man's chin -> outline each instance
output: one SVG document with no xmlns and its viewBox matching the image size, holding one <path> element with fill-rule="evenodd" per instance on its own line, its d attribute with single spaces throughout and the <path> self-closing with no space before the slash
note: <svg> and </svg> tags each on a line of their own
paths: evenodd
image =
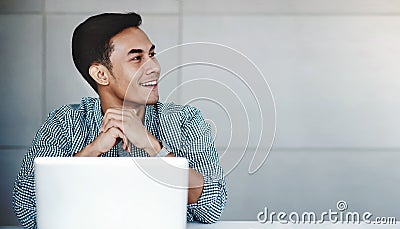
<svg viewBox="0 0 400 229">
<path fill-rule="evenodd" d="M 151 99 L 149 99 L 147 100 L 146 105 L 152 105 L 156 104 L 159 100 L 159 97 Z"/>
<path fill-rule="evenodd" d="M 159 100 L 159 99 L 158 95 L 157 97 L 150 98 L 144 101 L 139 102 L 139 101 L 130 100 L 126 98 L 125 99 L 123 102 L 123 105 L 127 107 L 133 107 L 147 105 L 152 105 L 156 104 Z"/>
</svg>

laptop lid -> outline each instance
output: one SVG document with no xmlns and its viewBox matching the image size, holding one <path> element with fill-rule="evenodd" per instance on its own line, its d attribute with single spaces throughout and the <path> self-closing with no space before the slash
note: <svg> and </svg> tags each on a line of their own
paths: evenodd
<svg viewBox="0 0 400 229">
<path fill-rule="evenodd" d="M 103 157 L 91 158 L 87 157 L 83 158 L 42 157 L 35 159 L 35 173 L 37 208 L 37 223 L 39 229 L 104 228 L 171 228 L 175 229 L 186 228 L 186 216 L 188 173 L 188 163 L 186 159 L 170 157 L 160 158 L 140 158 L 130 157 L 118 158 Z"/>
</svg>

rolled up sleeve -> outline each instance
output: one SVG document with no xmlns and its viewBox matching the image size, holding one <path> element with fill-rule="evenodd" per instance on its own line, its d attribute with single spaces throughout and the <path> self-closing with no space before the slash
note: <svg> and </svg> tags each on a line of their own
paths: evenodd
<svg viewBox="0 0 400 229">
<path fill-rule="evenodd" d="M 198 221 L 204 223 L 214 223 L 219 219 L 225 207 L 227 196 L 226 184 L 224 179 L 223 170 L 219 162 L 218 155 L 216 151 L 210 125 L 203 119 L 199 110 L 192 107 L 189 111 L 191 117 L 184 125 L 184 130 L 185 138 L 182 150 L 189 161 L 189 167 L 202 174 L 204 179 L 204 184 L 202 193 L 197 203 L 189 204 L 187 207 L 187 221 Z"/>
<path fill-rule="evenodd" d="M 51 113 L 48 118 L 38 131 L 32 143 L 32 145 L 25 156 L 22 162 L 21 169 L 14 184 L 13 195 L 13 203 L 14 211 L 23 228 L 33 229 L 37 228 L 36 219 L 36 199 L 35 190 L 34 167 L 34 159 L 37 157 L 67 157 L 72 155 L 70 151 L 67 148 L 67 142 L 64 135 L 64 132 L 58 122 L 53 117 Z"/>
</svg>

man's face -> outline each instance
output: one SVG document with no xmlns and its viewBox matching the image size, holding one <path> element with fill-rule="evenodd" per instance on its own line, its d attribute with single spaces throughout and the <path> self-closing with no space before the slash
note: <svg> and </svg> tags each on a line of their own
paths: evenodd
<svg viewBox="0 0 400 229">
<path fill-rule="evenodd" d="M 111 38 L 111 43 L 113 46 L 113 50 L 110 56 L 110 60 L 112 65 L 112 77 L 110 77 L 110 85 L 111 93 L 127 105 L 135 107 L 139 105 L 154 104 L 158 101 L 159 97 L 158 92 L 158 82 L 160 75 L 160 67 L 156 58 L 154 57 L 155 53 L 155 47 L 150 41 L 146 34 L 139 28 L 132 27 L 124 30 L 118 34 Z"/>
</svg>

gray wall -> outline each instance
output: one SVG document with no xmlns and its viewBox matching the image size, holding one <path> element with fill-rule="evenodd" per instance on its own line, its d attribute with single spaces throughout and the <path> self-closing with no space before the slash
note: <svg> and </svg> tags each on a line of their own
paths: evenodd
<svg viewBox="0 0 400 229">
<path fill-rule="evenodd" d="M 74 1 L 48 0 L 0 0 L 0 68 L 2 72 L 0 79 L 0 99 L 2 106 L 0 118 L 0 225 L 17 225 L 11 207 L 12 186 L 23 156 L 35 133 L 49 111 L 63 104 L 79 102 L 81 97 L 95 95 L 81 78 L 73 65 L 70 53 L 70 44 L 73 28 L 89 15 L 106 11 L 135 11 L 142 14 L 144 21 L 143 28 L 157 46 L 159 52 L 175 45 L 189 42 L 204 41 L 226 45 L 243 53 L 262 71 L 275 97 L 277 129 L 273 148 L 263 166 L 253 175 L 248 174 L 249 163 L 258 143 L 261 117 L 265 118 L 264 133 L 267 137 L 261 140 L 262 151 L 268 148 L 273 132 L 272 101 L 266 86 L 248 69 L 241 75 L 254 86 L 261 104 L 265 102 L 267 111 L 261 116 L 248 92 L 225 71 L 215 67 L 203 66 L 183 68 L 168 75 L 161 83 L 161 100 L 170 100 L 180 103 L 188 103 L 191 98 L 209 97 L 223 104 L 218 106 L 205 99 L 193 104 L 200 106 L 205 116 L 213 122 L 217 131 L 216 143 L 226 170 L 231 171 L 228 175 L 229 200 L 222 220 L 255 220 L 256 214 L 266 206 L 274 211 L 323 211 L 334 209 L 338 200 L 346 200 L 351 210 L 372 212 L 375 216 L 395 216 L 400 219 L 398 208 L 400 201 L 398 197 L 400 178 L 399 160 L 400 74 L 400 0 L 264 0 L 242 1 L 142 0 L 130 1 L 126 0 L 108 1 L 104 0 Z M 198 54 L 183 50 L 159 57 L 164 70 Z M 224 87 L 219 89 L 215 83 L 209 88 L 206 81 L 193 85 L 180 86 L 181 84 L 197 78 L 217 79 Z M 241 70 L 247 64 L 232 57 L 224 60 Z M 222 52 L 207 48 L 202 55 L 210 58 Z M 245 121 L 244 109 L 250 115 L 249 122 Z M 237 167 L 233 168 L 243 154 L 244 156 Z M 238 96 L 223 90 L 232 89 Z M 241 97 L 245 108 L 238 105 Z M 263 157 L 255 157 L 260 164 Z M 249 145 L 245 144 L 249 135 Z M 225 113 L 221 107 L 228 108 Z"/>
</svg>

